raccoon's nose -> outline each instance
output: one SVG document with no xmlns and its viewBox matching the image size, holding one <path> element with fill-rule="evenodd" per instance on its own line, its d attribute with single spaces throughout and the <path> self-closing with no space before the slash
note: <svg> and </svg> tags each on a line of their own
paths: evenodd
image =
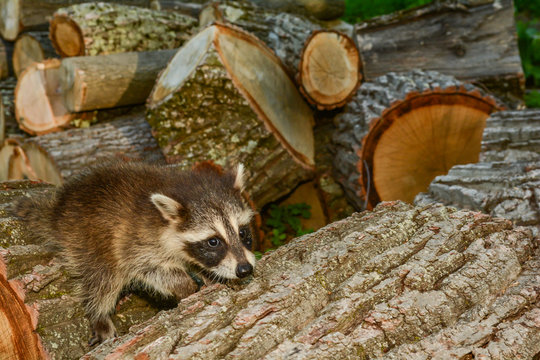
<svg viewBox="0 0 540 360">
<path fill-rule="evenodd" d="M 240 278 L 246 277 L 247 276 L 251 274 L 253 270 L 253 266 L 252 265 L 248 263 L 243 263 L 245 264 L 239 264 L 236 269 L 236 275 Z"/>
</svg>

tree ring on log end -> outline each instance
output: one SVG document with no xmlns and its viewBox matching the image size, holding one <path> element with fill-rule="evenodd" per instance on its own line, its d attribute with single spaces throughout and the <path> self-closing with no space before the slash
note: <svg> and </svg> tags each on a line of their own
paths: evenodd
<svg viewBox="0 0 540 360">
<path fill-rule="evenodd" d="M 476 91 L 468 91 L 462 87 L 450 87 L 443 90 L 437 89 L 419 93 L 411 93 L 403 100 L 394 103 L 370 124 L 370 130 L 364 139 L 362 148 L 357 155 L 361 158 L 358 164 L 361 186 L 364 193 L 372 207 L 381 201 L 400 200 L 412 202 L 417 194 L 427 190 L 432 180 L 437 176 L 446 174 L 453 165 L 477 162 L 481 148 L 481 142 L 486 120 L 491 113 L 500 109 L 494 100 Z"/>
<path fill-rule="evenodd" d="M 307 100 L 321 110 L 330 110 L 345 105 L 355 93 L 362 81 L 362 66 L 359 51 L 351 38 L 344 34 L 334 30 L 318 30 L 313 32 L 307 40 L 301 54 L 297 78 L 300 85 L 300 90 Z"/>
<path fill-rule="evenodd" d="M 39 42 L 30 35 L 26 34 L 20 35 L 14 44 L 13 69 L 17 77 L 19 76 L 21 72 L 34 62 L 42 62 L 45 58 L 45 53 Z"/>
<path fill-rule="evenodd" d="M 59 91 L 59 76 L 61 61 L 57 59 L 50 59 L 39 63 L 35 63 L 30 66 L 21 73 L 15 91 L 15 115 L 21 129 L 33 135 L 39 135 L 58 130 L 67 125 L 68 125 L 73 116 L 65 107 L 63 103 L 62 95 Z"/>
<path fill-rule="evenodd" d="M 51 21 L 49 33 L 51 41 L 55 49 L 62 57 L 83 56 L 85 53 L 85 46 L 82 31 L 77 23 L 67 16 L 61 15 L 56 15 Z"/>
<path fill-rule="evenodd" d="M 148 109 L 155 109 L 167 101 L 192 77 L 195 70 L 208 55 L 209 48 L 213 47 L 219 59 L 235 87 L 267 129 L 274 135 L 296 161 L 310 171 L 314 165 L 314 142 L 312 129 L 313 117 L 311 110 L 305 103 L 297 90 L 293 80 L 289 76 L 282 63 L 267 46 L 252 35 L 235 27 L 218 23 L 207 27 L 183 46 L 173 58 L 168 66 L 160 75 L 148 100 Z"/>
</svg>

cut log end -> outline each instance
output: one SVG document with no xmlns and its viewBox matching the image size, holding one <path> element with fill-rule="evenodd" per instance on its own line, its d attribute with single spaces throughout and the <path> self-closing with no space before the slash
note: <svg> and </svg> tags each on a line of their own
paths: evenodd
<svg viewBox="0 0 540 360">
<path fill-rule="evenodd" d="M 22 72 L 15 91 L 15 108 L 16 118 L 21 129 L 31 134 L 38 135 L 58 130 L 68 125 L 73 116 L 65 107 L 62 100 L 62 95 L 58 93 L 59 81 L 59 70 L 62 63 L 57 59 L 52 59 L 39 63 L 35 63 Z"/>
<path fill-rule="evenodd" d="M 16 39 L 20 29 L 19 19 L 20 15 L 20 0 L 2 0 L 1 5 L 2 10 L 0 16 L 0 34 L 5 40 L 12 41 Z"/>
<path fill-rule="evenodd" d="M 57 15 L 51 20 L 50 27 L 50 38 L 53 45 L 57 52 L 63 57 L 81 56 L 85 54 L 85 46 L 82 31 L 75 21 L 66 16 L 61 15 Z"/>
<path fill-rule="evenodd" d="M 15 43 L 13 53 L 13 69 L 17 77 L 19 77 L 20 73 L 34 62 L 40 62 L 45 59 L 45 54 L 43 49 L 37 40 L 31 36 L 27 34 L 22 34 Z"/>
<path fill-rule="evenodd" d="M 355 93 L 362 80 L 360 54 L 352 39 L 338 31 L 324 30 L 313 32 L 306 42 L 301 57 L 299 67 L 298 80 L 301 92 L 311 104 L 316 106 L 320 110 L 330 110 L 345 105 Z"/>
<path fill-rule="evenodd" d="M 421 93 L 411 93 L 405 100 L 396 102 L 377 119 L 372 122 L 370 130 L 364 140 L 358 165 L 361 174 L 360 181 L 363 189 L 372 207 L 381 201 L 400 200 L 412 202 L 417 194 L 426 191 L 430 183 L 436 176 L 445 174 L 456 164 L 474 163 L 478 161 L 484 127 L 487 119 L 491 113 L 499 109 L 495 101 L 476 92 L 468 92 L 463 88 L 448 88 L 444 90 L 431 90 Z"/>
<path fill-rule="evenodd" d="M 212 45 L 216 48 L 219 57 L 236 87 L 243 95 L 253 110 L 269 130 L 274 134 L 297 161 L 310 170 L 314 164 L 314 148 L 312 128 L 313 117 L 310 109 L 306 106 L 279 59 L 261 42 L 251 35 L 234 27 L 217 24 L 205 29 L 184 46 L 175 56 L 159 78 L 149 98 L 148 107 L 153 110 L 170 99 L 173 95 L 192 75 Z"/>
</svg>

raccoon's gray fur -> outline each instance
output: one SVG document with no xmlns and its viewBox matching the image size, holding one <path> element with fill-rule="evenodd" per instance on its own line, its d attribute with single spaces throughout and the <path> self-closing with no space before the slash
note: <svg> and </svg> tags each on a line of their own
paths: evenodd
<svg viewBox="0 0 540 360">
<path fill-rule="evenodd" d="M 89 344 L 94 344 L 116 335 L 110 318 L 122 289 L 135 281 L 166 296 L 184 297 L 196 291 L 198 286 L 186 270 L 188 266 L 194 266 L 207 273 L 210 278 L 231 279 L 248 276 L 252 271 L 256 259 L 250 250 L 252 240 L 250 223 L 254 214 L 242 194 L 243 183 L 241 166 L 234 172 L 223 172 L 215 166 L 200 166 L 192 171 L 181 172 L 175 169 L 140 163 L 116 163 L 93 168 L 79 175 L 62 186 L 49 198 L 26 199 L 16 204 L 15 213 L 25 220 L 30 231 L 48 240 L 54 240 L 59 244 L 73 274 L 77 279 L 77 287 L 92 325 L 94 335 Z"/>
</svg>

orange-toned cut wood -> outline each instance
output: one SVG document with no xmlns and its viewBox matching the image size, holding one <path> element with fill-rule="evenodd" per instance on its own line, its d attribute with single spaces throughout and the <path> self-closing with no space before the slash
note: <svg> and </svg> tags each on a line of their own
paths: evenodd
<svg viewBox="0 0 540 360">
<path fill-rule="evenodd" d="M 76 22 L 66 16 L 58 15 L 51 20 L 50 28 L 51 40 L 55 49 L 62 57 L 81 56 L 85 54 L 85 46 L 82 31 Z"/>
<path fill-rule="evenodd" d="M 302 52 L 297 79 L 302 93 L 309 102 L 320 110 L 330 110 L 345 105 L 355 93 L 362 79 L 360 54 L 352 39 L 342 33 L 332 30 L 318 30 L 313 32 L 306 42 Z"/>
<path fill-rule="evenodd" d="M 457 164 L 474 163 L 478 161 L 484 127 L 489 114 L 499 109 L 494 101 L 475 92 L 468 92 L 462 88 L 449 88 L 444 90 L 410 94 L 405 100 L 396 102 L 377 119 L 372 122 L 370 130 L 364 141 L 360 156 L 359 168 L 361 175 L 360 181 L 371 206 L 376 205 L 379 201 L 400 200 L 412 202 L 417 194 L 426 190 L 431 182 L 436 176 L 446 174 L 452 166 Z"/>
</svg>

